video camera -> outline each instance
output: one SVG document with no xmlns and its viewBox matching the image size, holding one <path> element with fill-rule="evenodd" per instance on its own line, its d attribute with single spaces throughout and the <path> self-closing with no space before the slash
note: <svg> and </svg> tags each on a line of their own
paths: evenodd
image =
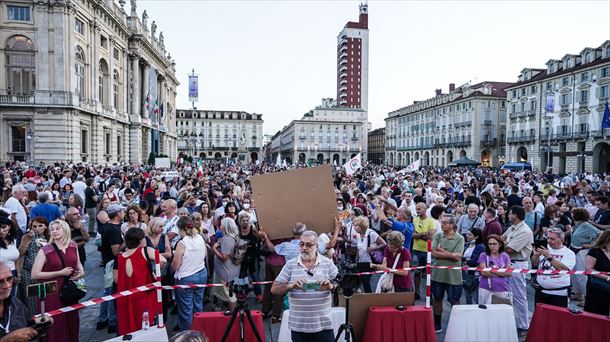
<svg viewBox="0 0 610 342">
<path fill-rule="evenodd" d="M 357 267 L 357 263 L 358 249 L 356 245 L 349 244 L 351 243 L 346 241 L 345 248 L 344 259 L 340 262 L 337 276 L 336 280 L 343 292 L 343 295 L 347 297 L 351 296 L 359 286 L 359 280 L 357 275 L 354 274 L 358 272 Z"/>
<path fill-rule="evenodd" d="M 253 290 L 254 287 L 248 276 L 243 278 L 236 278 L 229 282 L 228 286 L 229 290 L 229 296 L 235 295 L 238 301 L 245 301 L 249 293 Z"/>
</svg>

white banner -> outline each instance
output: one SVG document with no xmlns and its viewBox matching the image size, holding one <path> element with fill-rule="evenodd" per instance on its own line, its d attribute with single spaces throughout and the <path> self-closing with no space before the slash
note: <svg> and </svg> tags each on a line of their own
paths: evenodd
<svg viewBox="0 0 610 342">
<path fill-rule="evenodd" d="M 354 174 L 356 171 L 362 167 L 361 160 L 361 155 L 360 153 L 354 157 L 345 164 L 344 165 L 347 174 L 350 175 Z"/>
<path fill-rule="evenodd" d="M 420 169 L 421 165 L 421 161 L 418 158 L 418 160 L 410 164 L 404 169 L 400 170 L 399 173 L 403 174 L 417 171 Z"/>
<path fill-rule="evenodd" d="M 161 176 L 163 178 L 167 181 L 171 180 L 176 177 L 180 177 L 180 174 L 177 172 L 179 171 L 166 171 L 162 173 Z"/>
</svg>

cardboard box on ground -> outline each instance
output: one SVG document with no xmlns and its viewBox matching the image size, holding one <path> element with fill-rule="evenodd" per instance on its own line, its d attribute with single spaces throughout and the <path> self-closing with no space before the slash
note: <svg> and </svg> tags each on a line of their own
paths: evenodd
<svg viewBox="0 0 610 342">
<path fill-rule="evenodd" d="M 338 215 L 335 195 L 333 188 L 331 166 L 327 164 L 319 167 L 298 169 L 284 172 L 252 176 L 251 181 L 252 189 L 258 220 L 261 227 L 271 239 L 292 238 L 292 229 L 297 221 L 306 224 L 307 228 L 318 233 L 332 232 L 334 228 L 334 218 Z"/>
</svg>

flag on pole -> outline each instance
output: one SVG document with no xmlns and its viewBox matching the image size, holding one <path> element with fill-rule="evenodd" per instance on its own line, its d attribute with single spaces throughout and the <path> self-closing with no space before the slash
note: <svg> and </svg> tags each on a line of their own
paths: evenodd
<svg viewBox="0 0 610 342">
<path fill-rule="evenodd" d="M 280 154 L 278 154 L 276 161 L 276 166 L 278 167 L 282 167 L 282 163 Z"/>
<path fill-rule="evenodd" d="M 286 159 L 284 159 L 282 165 L 284 168 L 287 168 L 287 164 Z"/>
<path fill-rule="evenodd" d="M 605 103 L 605 108 L 603 117 L 601 125 L 601 129 L 610 128 L 610 110 L 608 102 Z"/>
<path fill-rule="evenodd" d="M 360 153 L 343 165 L 345 169 L 347 174 L 350 175 L 354 174 L 356 171 L 362 167 L 361 160 L 361 155 Z"/>
<path fill-rule="evenodd" d="M 421 165 L 421 161 L 418 159 L 418 160 L 410 164 L 405 168 L 399 171 L 399 173 L 403 174 L 412 172 L 417 171 L 420 169 Z"/>
</svg>

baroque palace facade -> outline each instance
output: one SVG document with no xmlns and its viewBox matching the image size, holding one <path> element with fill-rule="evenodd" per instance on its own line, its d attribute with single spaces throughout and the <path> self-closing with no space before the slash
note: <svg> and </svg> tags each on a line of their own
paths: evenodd
<svg viewBox="0 0 610 342">
<path fill-rule="evenodd" d="M 146 162 L 150 153 L 163 154 L 175 159 L 177 151 L 175 111 L 176 89 L 179 83 L 175 76 L 175 63 L 165 49 L 163 33 L 158 33 L 155 21 L 150 22 L 145 10 L 139 17 L 135 0 L 130 1 L 130 14 L 125 11 L 125 0 L 121 0 L 118 4 L 111 0 L 50 0 L 28 1 L 0 1 L 0 39 L 3 49 L 0 56 L 0 160 L 26 160 L 32 163 L 63 161 L 101 163 L 127 162 L 132 164 Z"/>
</svg>

